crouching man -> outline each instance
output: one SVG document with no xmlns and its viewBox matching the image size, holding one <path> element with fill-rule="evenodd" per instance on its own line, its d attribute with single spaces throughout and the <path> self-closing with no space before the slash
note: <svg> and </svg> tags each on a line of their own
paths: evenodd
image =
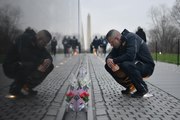
<svg viewBox="0 0 180 120">
<path fill-rule="evenodd" d="M 21 91 L 25 91 L 26 94 L 32 95 L 36 95 L 37 91 L 33 90 L 33 88 L 40 84 L 53 69 L 54 67 L 52 63 L 52 58 L 48 51 L 45 48 L 52 38 L 51 34 L 46 30 L 42 30 L 37 33 L 33 32 L 35 31 L 30 28 L 27 28 L 24 33 L 15 39 L 15 40 L 10 47 L 3 64 L 3 69 L 6 76 L 15 80 L 13 82 L 10 86 L 9 93 L 16 96 L 24 96 L 23 92 Z"/>
<path fill-rule="evenodd" d="M 142 80 L 144 79 L 142 78 L 151 76 L 154 70 L 155 65 L 151 55 L 145 42 L 137 35 L 133 33 L 132 33 L 125 29 L 122 33 L 116 30 L 111 30 L 107 33 L 106 38 L 111 45 L 113 47 L 111 52 L 109 54 L 106 59 L 106 63 L 105 68 L 113 77 L 117 82 L 126 88 L 126 90 L 121 90 L 122 94 L 130 94 L 133 88 L 134 85 L 136 92 L 130 96 L 133 97 L 142 97 L 148 92 L 148 88 L 147 84 Z M 120 75 L 123 74 L 125 75 Z"/>
</svg>

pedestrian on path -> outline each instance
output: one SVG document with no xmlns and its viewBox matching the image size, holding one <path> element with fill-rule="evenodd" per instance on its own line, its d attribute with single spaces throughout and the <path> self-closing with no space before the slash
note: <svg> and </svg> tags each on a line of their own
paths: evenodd
<svg viewBox="0 0 180 120">
<path fill-rule="evenodd" d="M 55 56 L 56 55 L 56 51 L 57 41 L 55 37 L 53 37 L 53 39 L 51 41 L 51 53 Z"/>
<path fill-rule="evenodd" d="M 45 46 L 50 42 L 51 38 L 52 38 L 50 33 L 46 30 L 42 30 L 40 31 L 36 34 L 31 28 L 27 28 L 23 34 L 18 37 L 17 38 L 11 46 L 6 56 L 5 60 L 3 64 L 3 69 L 6 76 L 10 78 L 14 79 L 14 81 L 10 86 L 9 93 L 16 96 L 24 96 L 23 91 L 30 95 L 34 95 L 37 94 L 37 91 L 33 90 L 33 88 L 40 84 L 45 78 L 53 69 L 54 67 L 52 63 L 52 58 L 50 54 L 46 49 Z"/>
<path fill-rule="evenodd" d="M 77 52 L 78 41 L 76 37 L 74 35 L 73 37 L 70 41 L 72 48 L 73 55 L 75 55 Z"/>
<path fill-rule="evenodd" d="M 98 48 L 100 44 L 100 41 L 97 37 L 96 35 L 92 42 L 93 49 L 96 55 L 98 55 Z"/>
<path fill-rule="evenodd" d="M 143 40 L 137 35 L 128 31 L 129 30 L 124 29 L 124 30 L 121 34 L 119 31 L 115 30 L 111 30 L 107 33 L 106 38 L 110 44 L 113 48 L 109 54 L 108 55 L 106 59 L 105 69 L 109 72 L 118 83 L 121 83 L 121 79 L 115 74 L 118 70 L 122 70 L 129 78 L 131 83 L 133 84 L 136 89 L 136 92 L 131 95 L 131 97 L 142 97 L 148 92 L 148 88 L 146 83 L 143 81 L 143 77 L 151 76 L 154 70 L 154 66 L 155 66 L 154 62 L 147 46 Z M 124 94 L 130 94 L 130 92 L 131 92 L 129 87 L 126 87 L 126 90 L 121 91 L 123 95 Z"/>
<path fill-rule="evenodd" d="M 136 34 L 144 40 L 145 43 L 146 41 L 146 35 L 144 31 L 142 30 L 144 29 L 139 26 L 136 32 Z"/>
</svg>

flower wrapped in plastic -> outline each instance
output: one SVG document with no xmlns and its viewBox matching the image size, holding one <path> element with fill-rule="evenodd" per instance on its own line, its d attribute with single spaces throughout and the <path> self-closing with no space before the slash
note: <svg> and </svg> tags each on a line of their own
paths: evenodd
<svg viewBox="0 0 180 120">
<path fill-rule="evenodd" d="M 78 80 L 80 81 L 78 81 L 80 87 L 87 90 L 90 88 L 90 84 L 91 82 L 89 78 L 88 79 L 88 75 L 86 75 L 82 78 Z"/>
<path fill-rule="evenodd" d="M 68 107 L 72 110 L 77 112 L 83 110 L 81 109 L 87 108 L 88 103 L 89 99 L 89 93 L 86 91 L 82 89 L 76 89 L 78 90 L 73 89 L 75 90 L 69 90 L 67 94 L 66 95 L 66 100 L 68 104 Z"/>
<path fill-rule="evenodd" d="M 71 77 L 70 85 L 70 89 L 68 91 L 66 95 L 66 99 L 68 107 L 69 108 L 72 110 L 77 112 L 80 111 L 85 108 L 86 109 L 88 104 L 89 98 L 90 94 L 89 96 L 88 89 L 89 89 L 88 85 L 90 84 L 90 79 L 89 81 L 86 74 L 84 77 L 79 77 L 79 79 L 74 78 L 76 77 Z"/>
<path fill-rule="evenodd" d="M 78 81 L 73 73 L 70 77 L 70 89 L 73 90 L 74 89 L 78 89 L 79 85 Z"/>
</svg>

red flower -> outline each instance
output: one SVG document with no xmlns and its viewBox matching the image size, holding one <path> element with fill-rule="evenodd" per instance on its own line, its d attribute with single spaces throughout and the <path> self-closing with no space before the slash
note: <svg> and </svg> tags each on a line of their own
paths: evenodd
<svg viewBox="0 0 180 120">
<path fill-rule="evenodd" d="M 88 92 L 87 92 L 85 92 L 85 96 L 87 96 L 88 98 L 89 94 Z"/>
<path fill-rule="evenodd" d="M 74 97 L 74 93 L 70 91 L 71 92 L 69 92 L 65 95 L 67 96 L 66 101 L 68 102 Z"/>
<path fill-rule="evenodd" d="M 83 91 L 80 95 L 81 98 L 86 102 L 88 102 L 89 98 L 87 97 L 89 97 L 89 93 L 85 91 Z"/>
<path fill-rule="evenodd" d="M 73 97 L 75 95 L 71 92 L 68 92 L 66 95 L 66 96 Z"/>
</svg>

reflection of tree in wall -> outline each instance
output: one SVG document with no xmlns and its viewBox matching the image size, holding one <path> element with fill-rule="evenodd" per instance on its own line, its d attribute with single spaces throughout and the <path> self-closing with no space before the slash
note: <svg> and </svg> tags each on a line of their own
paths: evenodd
<svg viewBox="0 0 180 120">
<path fill-rule="evenodd" d="M 176 23 L 172 22 L 173 17 L 172 16 L 172 12 L 169 10 L 164 6 L 160 6 L 159 8 L 152 8 L 150 12 L 152 21 L 153 24 L 151 29 L 149 31 L 149 37 L 150 41 L 149 45 L 151 46 L 151 49 L 154 53 L 156 48 L 156 43 L 157 45 L 157 50 L 165 53 L 175 53 L 177 50 L 177 41 L 179 34 L 179 28 L 174 24 Z"/>
<path fill-rule="evenodd" d="M 4 54 L 7 50 L 7 49 L 10 44 L 10 41 L 11 43 L 20 32 L 21 32 L 18 27 L 20 16 L 20 9 L 16 8 L 13 8 L 13 7 L 9 5 L 6 5 L 0 8 L 0 54 Z"/>
</svg>

